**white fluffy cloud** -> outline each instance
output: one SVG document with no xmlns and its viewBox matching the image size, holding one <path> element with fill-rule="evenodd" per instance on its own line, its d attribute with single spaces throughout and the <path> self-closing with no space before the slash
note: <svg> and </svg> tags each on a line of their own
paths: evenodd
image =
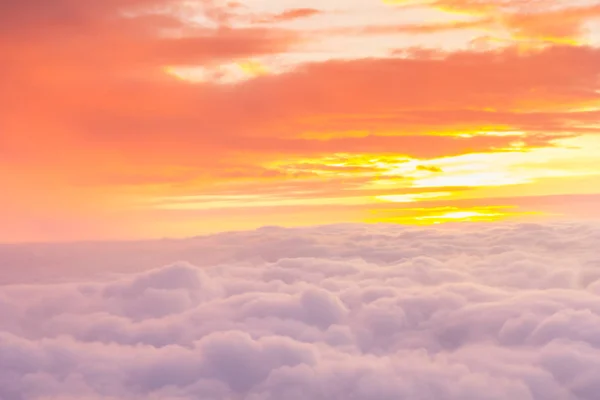
<svg viewBox="0 0 600 400">
<path fill-rule="evenodd" d="M 8 246 L 0 249 L 3 285 L 0 289 L 0 400 L 189 400 L 194 399 L 306 400 L 506 400 L 549 400 L 598 399 L 600 385 L 600 227 L 570 224 L 550 225 L 526 224 L 424 229 L 387 225 L 344 225 L 296 229 L 266 228 L 251 232 L 231 233 L 183 240 L 146 243 Z M 59 283 L 42 268 L 45 264 L 66 279 Z M 167 266 L 153 268 L 159 261 Z"/>
</svg>

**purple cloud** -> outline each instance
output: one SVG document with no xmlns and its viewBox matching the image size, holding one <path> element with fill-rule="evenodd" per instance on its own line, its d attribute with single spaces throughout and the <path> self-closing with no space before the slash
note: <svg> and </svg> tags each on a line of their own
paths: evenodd
<svg viewBox="0 0 600 400">
<path fill-rule="evenodd" d="M 570 224 L 473 226 L 430 228 L 353 224 L 297 229 L 271 228 L 182 240 L 115 244 L 27 245 L 0 248 L 0 263 L 20 270 L 20 275 L 5 273 L 0 292 L 0 400 L 132 400 L 244 399 L 253 400 L 303 399 L 530 400 L 593 400 L 600 390 L 600 274 L 600 226 Z M 38 274 L 44 263 L 62 271 L 61 282 L 50 275 Z M 82 269 L 67 265 L 69 253 Z"/>
</svg>

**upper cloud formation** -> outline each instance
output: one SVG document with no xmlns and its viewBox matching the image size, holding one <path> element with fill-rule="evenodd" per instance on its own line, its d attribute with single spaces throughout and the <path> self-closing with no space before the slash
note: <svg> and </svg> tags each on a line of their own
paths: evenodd
<svg viewBox="0 0 600 400">
<path fill-rule="evenodd" d="M 526 400 L 594 400 L 598 392 L 600 313 L 600 261 L 596 251 L 600 235 L 599 227 L 570 224 L 545 225 L 525 224 L 467 228 L 421 229 L 382 225 L 342 225 L 300 229 L 265 228 L 252 232 L 232 233 L 180 241 L 104 245 L 101 259 L 85 244 L 62 247 L 83 265 L 87 262 L 113 271 L 131 269 L 131 259 L 143 260 L 147 248 L 168 257 L 212 264 L 199 267 L 184 261 L 144 271 L 109 278 L 92 275 L 66 283 L 25 285 L 10 284 L 0 287 L 0 399 L 9 400 L 252 399 L 353 399 Z M 25 270 L 34 260 L 19 260 L 17 250 L 4 247 L 0 254 L 2 264 Z M 60 248 L 23 248 L 50 264 L 62 258 Z"/>
<path fill-rule="evenodd" d="M 453 55 L 442 52 L 409 52 L 391 47 L 377 59 L 343 56 L 344 61 L 301 63 L 283 73 L 269 74 L 239 85 L 218 85 L 219 71 L 193 84 L 170 72 L 176 67 L 208 68 L 264 56 L 297 57 L 303 44 L 320 42 L 327 33 L 238 22 L 242 15 L 254 15 L 249 4 L 203 0 L 195 5 L 173 0 L 113 0 L 101 2 L 61 0 L 1 2 L 0 48 L 5 61 L 0 68 L 1 115 L 4 152 L 21 156 L 7 159 L 11 166 L 32 160 L 63 176 L 67 167 L 89 163 L 85 168 L 69 168 L 85 175 L 72 180 L 100 181 L 115 174 L 102 165 L 115 165 L 120 172 L 143 162 L 149 164 L 144 175 L 163 173 L 174 165 L 197 168 L 209 174 L 231 157 L 241 151 L 255 154 L 256 160 L 241 162 L 245 168 L 287 154 L 303 157 L 341 152 L 381 152 L 393 148 L 398 153 L 416 157 L 433 157 L 505 149 L 518 139 L 524 147 L 547 146 L 561 134 L 596 130 L 589 122 L 597 120 L 597 112 L 571 113 L 598 102 L 598 49 L 583 47 L 550 48 L 521 54 L 515 49 L 493 52 L 463 51 Z M 326 11 L 304 6 L 268 14 L 263 18 L 280 21 L 318 15 Z M 484 130 L 527 131 L 525 136 L 458 138 L 437 134 Z M 439 2 L 439 6 L 461 10 L 505 8 L 509 2 Z M 465 27 L 472 21 L 453 21 L 415 25 L 414 32 Z M 362 30 L 410 32 L 412 28 L 397 27 L 387 23 Z M 58 165 L 47 147 L 69 149 Z"/>
</svg>

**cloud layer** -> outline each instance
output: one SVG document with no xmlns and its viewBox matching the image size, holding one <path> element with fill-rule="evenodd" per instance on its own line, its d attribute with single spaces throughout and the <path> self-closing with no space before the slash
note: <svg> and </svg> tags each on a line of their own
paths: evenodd
<svg viewBox="0 0 600 400">
<path fill-rule="evenodd" d="M 297 229 L 265 228 L 251 232 L 231 233 L 180 241 L 103 245 L 103 254 L 84 245 L 65 245 L 61 248 L 0 248 L 1 266 L 27 271 L 27 266 L 47 262 L 55 263 L 70 250 L 73 261 L 112 273 L 130 269 L 132 260 L 142 260 L 151 253 L 182 260 L 157 268 L 103 278 L 89 273 L 69 282 L 22 285 L 14 283 L 0 287 L 0 396 L 2 400 L 260 399 L 455 400 L 538 399 L 548 400 L 595 399 L 600 386 L 596 378 L 600 370 L 600 258 L 597 254 L 600 232 L 599 227 L 571 224 L 540 225 L 526 224 L 423 229 L 386 225 L 342 225 Z M 17 255 L 30 254 L 29 261 Z"/>
</svg>

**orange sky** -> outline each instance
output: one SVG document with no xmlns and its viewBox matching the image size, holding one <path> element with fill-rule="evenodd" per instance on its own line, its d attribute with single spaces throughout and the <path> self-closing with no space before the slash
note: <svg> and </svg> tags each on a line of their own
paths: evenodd
<svg viewBox="0 0 600 400">
<path fill-rule="evenodd" d="M 600 4 L 591 0 L 242 0 L 238 1 L 108 0 L 0 0 L 0 198 L 1 242 L 124 239 L 191 235 L 269 225 L 285 226 L 358 221 L 427 224 L 455 221 L 600 217 L 600 31 Z"/>
</svg>

